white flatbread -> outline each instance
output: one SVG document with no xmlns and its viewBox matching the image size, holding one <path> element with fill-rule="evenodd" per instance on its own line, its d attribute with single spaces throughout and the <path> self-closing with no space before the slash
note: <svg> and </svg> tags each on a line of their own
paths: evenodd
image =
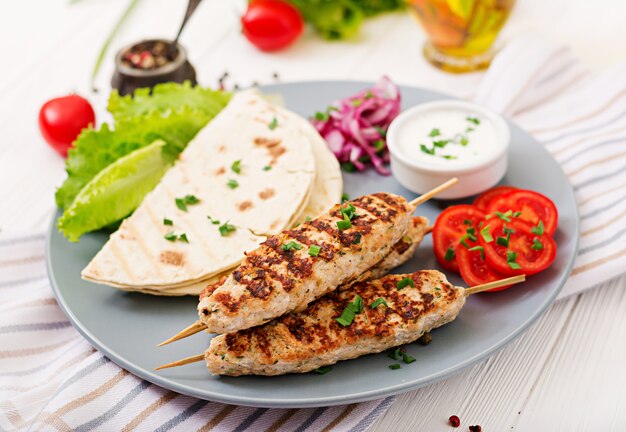
<svg viewBox="0 0 626 432">
<path fill-rule="evenodd" d="M 228 106 L 192 140 L 177 162 L 131 216 L 127 218 L 82 273 L 84 279 L 128 289 L 158 289 L 180 287 L 205 280 L 237 265 L 244 257 L 243 252 L 253 249 L 269 235 L 279 232 L 291 224 L 303 210 L 312 193 L 315 175 L 315 161 L 309 134 L 302 126 L 306 121 L 264 100 L 256 92 L 243 92 L 234 96 Z M 199 199 L 199 203 L 187 206 L 187 212 L 178 208 L 174 199 L 192 195 Z M 190 243 L 166 240 L 164 236 L 171 231 L 177 234 L 185 233 Z M 238 228 L 226 236 L 221 236 L 218 227 L 227 221 Z M 241 160 L 239 174 L 230 169 L 236 160 Z M 164 225 L 163 218 L 172 220 L 173 226 Z M 219 220 L 220 224 L 213 224 L 211 220 Z"/>
</svg>

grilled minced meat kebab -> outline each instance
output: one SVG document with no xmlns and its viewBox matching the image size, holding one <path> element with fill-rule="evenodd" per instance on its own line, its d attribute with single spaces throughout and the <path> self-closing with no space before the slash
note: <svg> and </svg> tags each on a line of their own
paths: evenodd
<svg viewBox="0 0 626 432">
<path fill-rule="evenodd" d="M 379 262 L 374 266 L 354 280 L 346 283 L 336 289 L 349 289 L 353 283 L 379 278 L 387 274 L 392 269 L 405 263 L 410 259 L 428 231 L 429 227 L 429 220 L 424 217 L 417 216 L 412 218 L 409 230 L 393 247 L 389 253 Z M 227 277 L 225 275 L 221 280 L 212 284 L 206 286 L 201 292 L 199 296 L 200 301 L 209 296 L 220 286 L 226 281 Z"/>
<path fill-rule="evenodd" d="M 211 333 L 230 333 L 263 324 L 274 318 L 296 310 L 300 310 L 316 299 L 359 276 L 384 258 L 408 230 L 414 208 L 403 197 L 387 193 L 378 193 L 364 196 L 334 207 L 326 213 L 295 228 L 270 237 L 255 250 L 247 253 L 243 262 L 212 295 L 203 299 L 198 306 L 199 319 Z"/>
<path fill-rule="evenodd" d="M 373 281 L 355 283 L 350 290 L 336 291 L 314 302 L 305 311 L 285 315 L 262 326 L 214 337 L 204 355 L 209 371 L 216 375 L 277 375 L 289 373 L 303 373 L 344 360 L 351 359 L 367 354 L 376 353 L 417 340 L 425 333 L 454 320 L 465 303 L 464 289 L 450 284 L 442 273 L 434 270 L 425 270 L 403 275 L 389 275 Z M 344 326 L 337 321 L 346 307 L 357 299 L 362 298 L 361 311 L 356 313 L 352 322 Z M 378 306 L 370 308 L 378 300 Z"/>
</svg>

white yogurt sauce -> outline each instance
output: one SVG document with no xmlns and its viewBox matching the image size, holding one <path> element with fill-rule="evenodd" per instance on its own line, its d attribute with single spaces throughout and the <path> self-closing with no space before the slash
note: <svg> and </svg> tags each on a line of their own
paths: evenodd
<svg viewBox="0 0 626 432">
<path fill-rule="evenodd" d="M 397 148 L 407 158 L 421 164 L 426 164 L 433 168 L 442 167 L 450 168 L 463 165 L 478 163 L 492 156 L 500 148 L 496 129 L 490 120 L 479 114 L 459 108 L 452 108 L 447 107 L 418 113 L 402 124 L 397 133 Z"/>
</svg>

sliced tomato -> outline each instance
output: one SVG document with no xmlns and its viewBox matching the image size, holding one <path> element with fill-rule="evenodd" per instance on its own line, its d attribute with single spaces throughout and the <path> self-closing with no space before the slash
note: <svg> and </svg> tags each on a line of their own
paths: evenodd
<svg viewBox="0 0 626 432">
<path fill-rule="evenodd" d="M 507 276 L 511 276 L 520 274 L 531 275 L 544 270 L 554 261 L 557 251 L 557 246 L 551 236 L 546 233 L 539 235 L 532 232 L 532 227 L 526 223 L 513 218 L 509 223 L 497 217 L 490 217 L 483 225 L 477 236 L 480 244 L 484 249 L 485 259 L 490 268 L 497 272 Z M 506 230 L 510 230 L 507 234 Z"/>
<path fill-rule="evenodd" d="M 459 270 L 456 260 L 454 256 L 456 247 L 461 237 L 466 234 L 467 228 L 476 227 L 484 219 L 485 213 L 471 205 L 456 205 L 447 208 L 439 215 L 435 223 L 433 231 L 433 243 L 435 255 L 440 265 L 446 270 L 458 272 Z"/>
<path fill-rule="evenodd" d="M 504 194 L 518 189 L 511 186 L 497 186 L 486 191 L 481 194 L 474 200 L 473 205 L 479 209 L 485 211 L 488 207 L 491 202 L 497 197 Z"/>
<path fill-rule="evenodd" d="M 545 233 L 552 236 L 557 229 L 558 221 L 558 211 L 555 205 L 550 199 L 539 193 L 527 190 L 517 190 L 501 195 L 492 200 L 487 208 L 486 213 L 491 214 L 497 211 L 503 213 L 510 210 L 514 213 L 519 211 L 519 215 L 517 218 L 533 226 L 538 226 L 540 221 L 544 227 Z"/>
<path fill-rule="evenodd" d="M 456 249 L 456 258 L 461 276 L 468 286 L 474 286 L 503 279 L 507 277 L 493 270 L 487 263 L 484 257 L 484 247 L 475 242 L 467 240 L 466 243 L 469 247 L 468 249 L 464 244 L 459 244 Z M 505 290 L 512 285 L 508 285 L 493 289 L 488 292 Z"/>
</svg>

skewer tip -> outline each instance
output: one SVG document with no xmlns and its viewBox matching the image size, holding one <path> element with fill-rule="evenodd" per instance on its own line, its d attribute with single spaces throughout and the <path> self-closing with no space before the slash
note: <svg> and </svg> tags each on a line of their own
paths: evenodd
<svg viewBox="0 0 626 432">
<path fill-rule="evenodd" d="M 525 281 L 526 279 L 525 274 L 519 275 L 503 279 L 475 286 L 466 288 L 465 291 L 465 296 L 467 296 L 489 290 L 509 285 L 517 284 Z"/>
<path fill-rule="evenodd" d="M 204 358 L 204 354 L 200 354 L 198 355 L 197 355 L 178 360 L 167 364 L 156 367 L 155 370 L 160 370 L 168 368 L 176 367 L 196 362 L 202 361 Z"/>
<path fill-rule="evenodd" d="M 166 340 L 158 344 L 157 347 L 163 346 L 175 341 L 185 338 L 201 331 L 207 327 L 199 321 L 197 321 L 183 330 L 177 334 Z"/>
<path fill-rule="evenodd" d="M 458 178 L 454 177 L 443 183 L 429 191 L 416 198 L 409 203 L 414 207 L 416 207 L 432 198 L 438 194 L 448 189 L 458 183 Z"/>
</svg>

